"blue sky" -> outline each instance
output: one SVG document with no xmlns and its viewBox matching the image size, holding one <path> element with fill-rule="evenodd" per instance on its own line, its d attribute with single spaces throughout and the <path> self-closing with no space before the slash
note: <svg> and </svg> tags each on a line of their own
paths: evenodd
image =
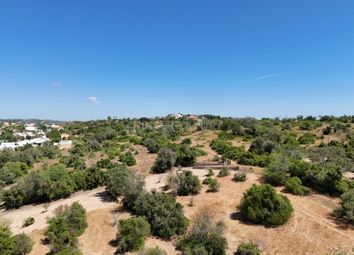
<svg viewBox="0 0 354 255">
<path fill-rule="evenodd" d="M 354 1 L 350 0 L 246 0 L 55 0 L 51 1 L 41 0 L 1 0 L 0 8 L 0 118 L 47 118 L 64 120 L 105 118 L 109 115 L 120 117 L 161 116 L 172 112 L 193 113 L 199 114 L 206 113 L 230 116 L 246 116 L 265 117 L 331 114 L 337 115 L 354 113 Z"/>
</svg>

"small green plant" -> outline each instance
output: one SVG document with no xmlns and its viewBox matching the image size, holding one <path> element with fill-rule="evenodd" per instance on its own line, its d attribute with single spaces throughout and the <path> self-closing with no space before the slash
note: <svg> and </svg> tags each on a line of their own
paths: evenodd
<svg viewBox="0 0 354 255">
<path fill-rule="evenodd" d="M 220 189 L 220 185 L 217 181 L 216 179 L 211 179 L 211 180 L 209 184 L 208 192 L 218 192 Z"/>
<path fill-rule="evenodd" d="M 29 226 L 33 224 L 34 224 L 35 220 L 33 217 L 29 217 L 25 219 L 23 223 L 23 226 L 24 228 Z"/>
<path fill-rule="evenodd" d="M 223 166 L 223 168 L 219 171 L 218 176 L 219 177 L 224 177 L 229 175 L 230 174 L 229 169 L 227 166 Z"/>
<path fill-rule="evenodd" d="M 235 173 L 233 180 L 236 182 L 243 182 L 247 180 L 247 178 L 246 173 L 242 172 L 239 172 L 239 171 Z"/>
<path fill-rule="evenodd" d="M 259 249 L 257 245 L 251 242 L 247 243 L 243 243 L 239 245 L 237 250 L 236 255 L 259 255 L 261 254 Z"/>
<path fill-rule="evenodd" d="M 303 186 L 302 183 L 301 179 L 297 177 L 290 177 L 285 183 L 285 187 L 287 191 L 295 195 L 300 195 L 302 196 L 308 194 L 310 190 L 309 188 Z"/>
<path fill-rule="evenodd" d="M 214 172 L 212 168 L 209 168 L 208 171 L 207 175 L 205 176 L 210 177 L 214 175 Z"/>
<path fill-rule="evenodd" d="M 208 177 L 204 179 L 202 183 L 205 185 L 209 185 L 213 179 L 210 177 Z"/>
</svg>

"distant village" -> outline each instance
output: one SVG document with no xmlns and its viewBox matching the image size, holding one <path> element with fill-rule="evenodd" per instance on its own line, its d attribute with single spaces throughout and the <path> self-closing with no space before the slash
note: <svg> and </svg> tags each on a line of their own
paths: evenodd
<svg viewBox="0 0 354 255">
<path fill-rule="evenodd" d="M 48 142 L 52 143 L 60 148 L 66 148 L 71 147 L 72 141 L 68 139 L 70 137 L 64 133 L 58 132 L 63 129 L 62 126 L 53 123 L 51 124 L 42 123 L 22 122 L 16 122 L 4 121 L 0 123 L 0 150 L 9 149 L 13 149 L 13 150 L 17 148 L 31 145 L 32 146 L 40 146 Z M 51 134 L 55 133 L 55 130 L 57 135 L 52 137 L 51 138 Z"/>
</svg>

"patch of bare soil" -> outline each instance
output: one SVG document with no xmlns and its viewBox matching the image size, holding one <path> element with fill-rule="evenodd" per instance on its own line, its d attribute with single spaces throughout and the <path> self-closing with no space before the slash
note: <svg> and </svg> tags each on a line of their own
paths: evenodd
<svg viewBox="0 0 354 255">
<path fill-rule="evenodd" d="M 117 208 L 112 209 L 108 208 L 104 208 L 90 212 L 87 215 L 88 226 L 83 235 L 79 237 L 79 247 L 81 251 L 84 255 L 99 255 L 114 254 L 116 248 L 114 244 L 117 234 L 117 222 L 121 219 L 131 216 L 127 213 L 118 212 Z"/>
<path fill-rule="evenodd" d="M 147 148 L 141 145 L 133 145 L 134 149 L 138 152 L 138 154 L 134 156 L 136 160 L 137 164 L 131 167 L 131 169 L 142 173 L 149 173 L 151 167 L 153 166 L 157 155 L 148 152 Z"/>
</svg>

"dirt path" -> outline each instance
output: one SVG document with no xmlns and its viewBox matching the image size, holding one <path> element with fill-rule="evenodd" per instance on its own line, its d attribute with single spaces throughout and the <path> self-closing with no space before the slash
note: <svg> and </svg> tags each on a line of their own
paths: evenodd
<svg viewBox="0 0 354 255">
<path fill-rule="evenodd" d="M 92 190 L 79 192 L 75 193 L 68 198 L 51 202 L 46 210 L 44 209 L 43 204 L 31 205 L 27 205 L 17 209 L 0 212 L 0 217 L 8 219 L 11 221 L 11 228 L 14 234 L 21 233 L 30 233 L 35 230 L 40 230 L 46 228 L 47 224 L 47 219 L 51 217 L 55 214 L 55 210 L 60 206 L 69 205 L 77 201 L 89 212 L 100 209 L 108 208 L 109 209 L 116 207 L 117 203 L 111 199 L 105 191 L 105 187 L 101 187 Z M 148 175 L 145 180 L 147 190 L 153 190 L 151 189 L 161 190 L 166 184 L 168 173 L 156 175 Z M 33 217 L 35 219 L 35 223 L 29 227 L 23 228 L 22 227 L 24 220 L 29 217 Z"/>
</svg>

